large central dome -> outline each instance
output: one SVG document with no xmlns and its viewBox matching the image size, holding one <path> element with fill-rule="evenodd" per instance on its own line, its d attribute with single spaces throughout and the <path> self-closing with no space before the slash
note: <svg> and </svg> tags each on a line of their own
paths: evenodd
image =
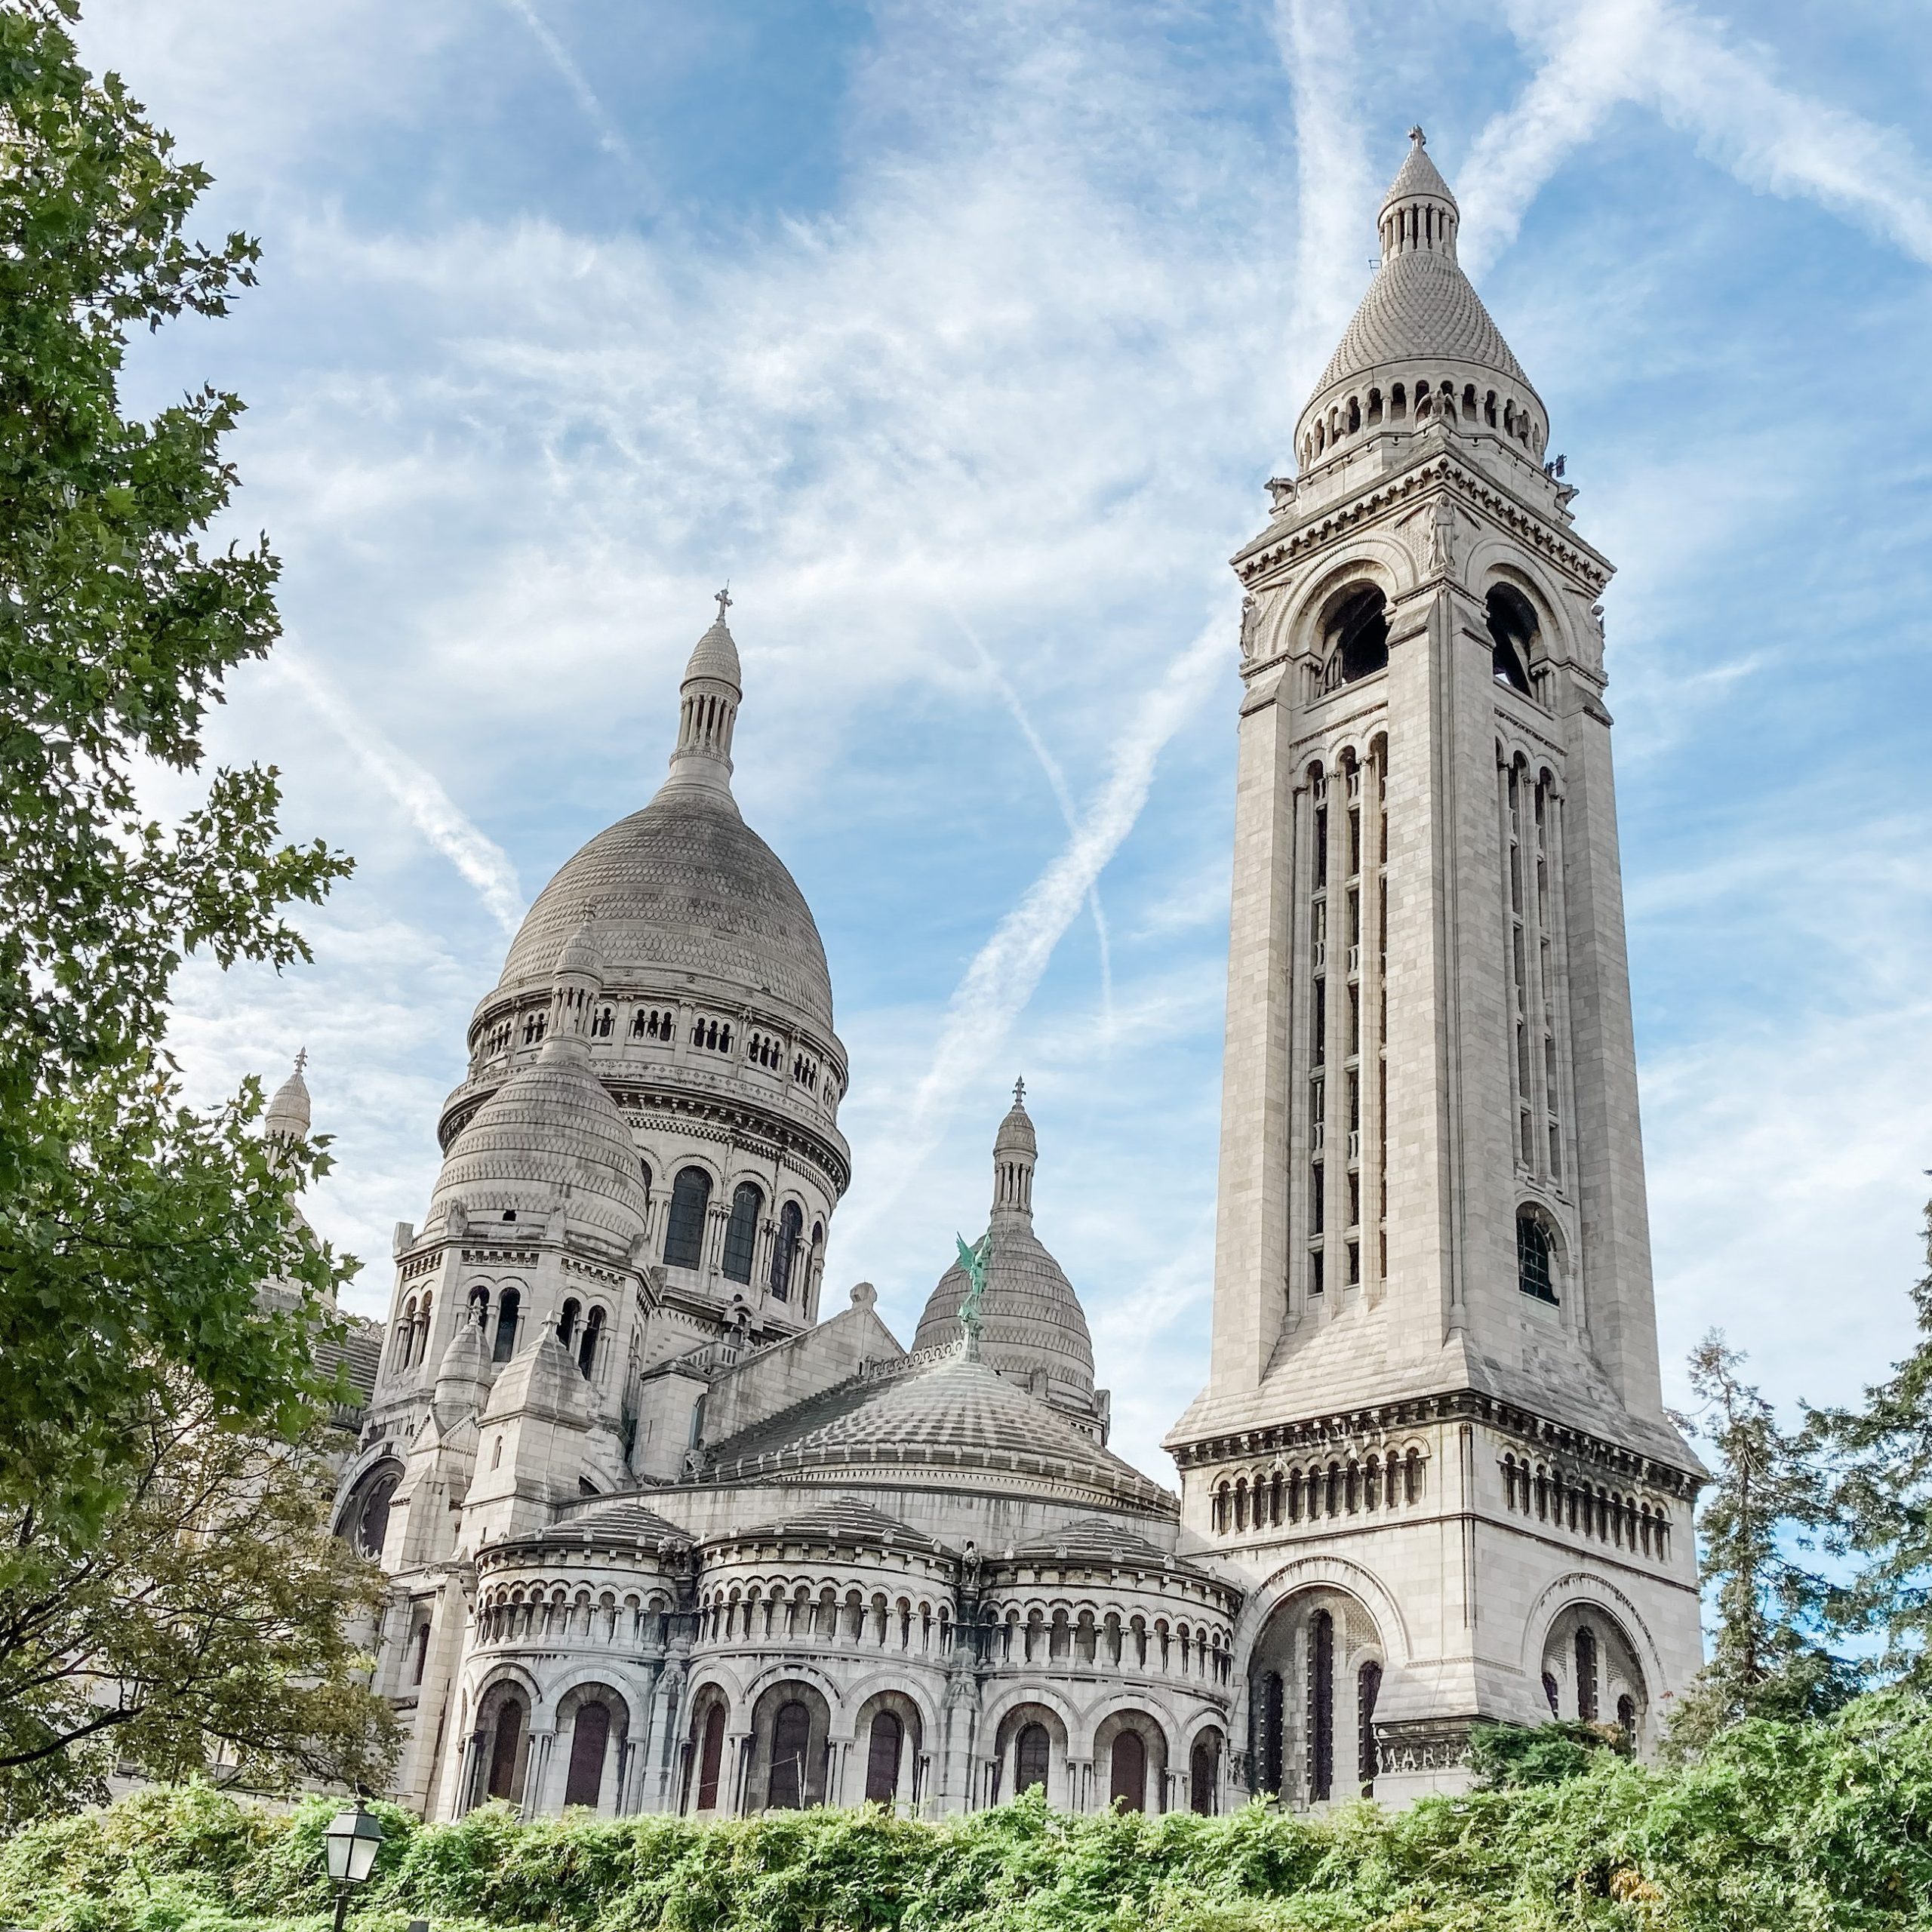
<svg viewBox="0 0 1932 1932">
<path fill-rule="evenodd" d="M 805 900 L 786 866 L 742 818 L 728 792 L 669 784 L 645 808 L 596 835 L 570 859 L 540 893 L 527 915 L 506 958 L 500 991 L 546 983 L 565 941 L 593 913 L 607 986 L 614 988 L 681 972 L 721 991 L 767 992 L 829 1032 L 832 1026 L 832 993 L 823 944 Z"/>
</svg>

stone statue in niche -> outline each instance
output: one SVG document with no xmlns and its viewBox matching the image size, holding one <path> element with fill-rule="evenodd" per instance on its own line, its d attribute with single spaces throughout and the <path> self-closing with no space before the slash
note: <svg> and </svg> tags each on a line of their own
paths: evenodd
<svg viewBox="0 0 1932 1932">
<path fill-rule="evenodd" d="M 1432 574 L 1445 572 L 1454 569 L 1456 519 L 1453 507 L 1446 497 L 1438 500 L 1429 531 L 1426 567 Z"/>
<path fill-rule="evenodd" d="M 1243 662 L 1250 661 L 1256 654 L 1259 641 L 1260 607 L 1257 599 L 1251 595 L 1244 598 L 1241 609 L 1240 635 L 1240 654 Z"/>
</svg>

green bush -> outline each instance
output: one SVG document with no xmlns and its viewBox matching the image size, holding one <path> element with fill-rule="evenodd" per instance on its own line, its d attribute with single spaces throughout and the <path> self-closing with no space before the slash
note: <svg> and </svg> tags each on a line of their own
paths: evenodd
<svg viewBox="0 0 1932 1932">
<path fill-rule="evenodd" d="M 380 1807 L 389 1839 L 351 1917 L 357 1932 L 398 1932 L 419 1915 L 442 1932 L 1898 1932 L 1932 1924 L 1932 1703 L 1896 1691 L 1861 1700 L 1825 1723 L 1742 1724 L 1683 1769 L 1652 1770 L 1578 1739 L 1534 1732 L 1491 1740 L 1494 1788 L 1393 1813 L 1357 1803 L 1312 1820 L 1255 1805 L 1225 1818 L 1061 1816 L 1034 1798 L 940 1825 L 872 1810 L 794 1813 L 715 1826 L 657 1817 L 518 1823 L 507 1807 L 488 1805 L 454 1824 L 421 1827 L 393 1807 Z M 32 1826 L 0 1847 L 0 1921 L 48 1932 L 324 1932 L 330 1922 L 321 1835 L 334 1806 L 318 1799 L 279 1816 L 201 1787 L 145 1792 L 109 1807 Z"/>
</svg>

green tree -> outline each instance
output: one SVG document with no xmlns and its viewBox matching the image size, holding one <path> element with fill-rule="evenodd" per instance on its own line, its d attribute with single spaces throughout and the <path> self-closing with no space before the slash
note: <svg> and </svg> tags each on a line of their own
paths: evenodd
<svg viewBox="0 0 1932 1932">
<path fill-rule="evenodd" d="M 1920 1340 L 1884 1381 L 1868 1386 L 1862 1407 L 1816 1410 L 1810 1417 L 1810 1437 L 1827 1458 L 1832 1548 L 1850 1560 L 1852 1577 L 1832 1597 L 1833 1620 L 1846 1633 L 1878 1640 L 1880 1673 L 1921 1691 L 1932 1690 L 1932 1204 L 1927 1204 L 1924 1223 L 1927 1272 L 1910 1290 Z"/>
<path fill-rule="evenodd" d="M 1823 1642 L 1832 1583 L 1800 1559 L 1815 1547 L 1826 1510 L 1823 1487 L 1805 1437 L 1780 1429 L 1770 1403 L 1740 1375 L 1746 1359 L 1713 1330 L 1691 1352 L 1688 1371 L 1700 1408 L 1682 1422 L 1712 1450 L 1716 1470 L 1698 1515 L 1700 1584 L 1716 1612 L 1717 1626 L 1709 1660 L 1678 1703 L 1667 1742 L 1676 1755 L 1700 1751 L 1728 1727 L 1751 1718 L 1792 1721 L 1826 1716 L 1858 1693 L 1860 1672 Z"/>
<path fill-rule="evenodd" d="M 296 1440 L 224 1425 L 210 1398 L 179 1377 L 167 1400 L 150 1414 L 129 1484 L 86 1545 L 43 1529 L 30 1508 L 0 1518 L 15 1558 L 11 1586 L 0 1598 L 0 1813 L 12 1821 L 103 1796 L 106 1771 L 118 1762 L 158 1780 L 204 1776 L 256 1789 L 284 1789 L 301 1780 L 377 1786 L 386 1775 L 395 1740 L 390 1708 L 359 1681 L 367 1660 L 353 1640 L 381 1604 L 383 1574 L 329 1531 L 331 1466 L 319 1428 Z"/>
<path fill-rule="evenodd" d="M 0 1511 L 33 1511 L 38 1536 L 85 1537 L 107 1521 L 145 1466 L 149 1429 L 189 1377 L 220 1417 L 297 1431 L 317 1389 L 311 1347 L 326 1292 L 343 1269 L 291 1216 L 293 1195 L 323 1161 L 313 1148 L 272 1161 L 251 1128 L 259 1091 L 210 1111 L 187 1108 L 163 1042 L 171 986 L 186 954 L 289 964 L 308 955 L 281 909 L 321 898 L 348 864 L 319 844 L 291 848 L 278 832 L 276 773 L 257 765 L 208 773 L 199 804 L 171 823 L 143 810 L 137 780 L 147 768 L 202 774 L 204 721 L 234 667 L 266 653 L 276 635 L 275 561 L 265 541 L 208 546 L 205 533 L 227 509 L 237 479 L 221 446 L 242 406 L 232 395 L 206 387 L 146 420 L 123 414 L 118 392 L 129 340 L 186 312 L 216 317 L 254 276 L 257 246 L 241 234 L 208 245 L 183 232 L 208 177 L 183 162 L 115 75 L 90 76 L 67 33 L 75 0 L 0 0 Z M 254 1284 L 274 1275 L 298 1285 L 300 1305 L 278 1315 L 257 1307 Z"/>
</svg>

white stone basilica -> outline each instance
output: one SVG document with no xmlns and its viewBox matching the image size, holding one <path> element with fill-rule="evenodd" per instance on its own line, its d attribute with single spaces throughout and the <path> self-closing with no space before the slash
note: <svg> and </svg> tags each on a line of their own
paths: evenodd
<svg viewBox="0 0 1932 1932">
<path fill-rule="evenodd" d="M 1223 1810 L 1259 1792 L 1298 1806 L 1460 1788 L 1471 1723 L 1562 1715 L 1620 1726 L 1642 1752 L 1700 1658 L 1690 1507 L 1702 1472 L 1661 1408 L 1598 602 L 1611 569 L 1574 531 L 1568 489 L 1544 463 L 1545 410 L 1456 261 L 1457 205 L 1417 135 L 1380 214 L 1383 263 L 1297 429 L 1300 468 L 1234 565 L 1245 588 L 1238 812 L 1211 1380 L 1171 1435 L 1180 1499 L 1115 1457 L 1080 1300 L 1033 1228 L 1035 1132 L 1019 1094 L 995 1137 L 988 1276 L 974 1321 L 963 1266 L 939 1280 L 907 1352 L 879 1319 L 868 1284 L 821 1315 L 826 1230 L 851 1174 L 837 1114 L 848 1081 L 820 936 L 790 874 L 740 815 L 729 783 L 742 675 L 722 598 L 682 681 L 676 751 L 657 796 L 571 857 L 539 897 L 469 1026 L 468 1069 L 439 1123 L 445 1161 L 423 1227 L 397 1229 L 394 1297 L 339 1503 L 340 1524 L 391 1576 L 375 1678 L 405 1721 L 398 1795 L 435 1818 L 484 1802 L 711 1815 L 874 1799 L 930 1816 L 978 1808 L 1038 1784 L 1064 1807 Z M 275 1103 L 283 1132 L 307 1126 L 299 1077 Z"/>
</svg>

